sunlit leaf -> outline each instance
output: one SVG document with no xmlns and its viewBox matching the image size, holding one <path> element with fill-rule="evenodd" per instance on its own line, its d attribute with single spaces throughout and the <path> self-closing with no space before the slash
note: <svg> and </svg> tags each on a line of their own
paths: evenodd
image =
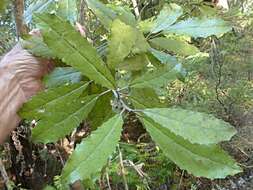
<svg viewBox="0 0 253 190">
<path fill-rule="evenodd" d="M 214 35 L 219 36 L 227 32 L 231 31 L 232 27 L 229 23 L 219 18 L 209 18 L 205 17 L 207 18 L 190 18 L 186 20 L 182 21 L 179 22 L 165 29 L 165 33 L 173 33 L 186 35 L 194 37 L 204 37 L 202 38 L 208 37 Z"/>
<path fill-rule="evenodd" d="M 161 11 L 157 18 L 154 22 L 153 27 L 151 30 L 151 33 L 156 33 L 161 31 L 167 28 L 171 25 L 175 23 L 178 18 L 183 14 L 183 11 L 181 7 L 176 4 L 172 3 L 173 4 L 165 4 L 165 5 Z"/>
<path fill-rule="evenodd" d="M 202 145 L 192 144 L 180 137 L 175 135 L 165 128 L 156 123 L 148 118 L 144 117 L 142 120 L 145 127 L 153 139 L 159 146 L 163 151 L 166 156 L 176 164 L 183 170 L 186 170 L 190 173 L 198 177 L 206 177 L 211 179 L 224 178 L 229 175 L 233 175 L 238 173 L 242 171 L 241 169 L 232 158 L 223 151 L 219 146 L 213 145 Z"/>
<path fill-rule="evenodd" d="M 122 70 L 133 71 L 137 71 L 143 69 L 144 67 L 148 65 L 148 63 L 149 63 L 147 58 L 145 54 L 139 54 L 141 55 L 136 55 L 132 57 L 125 59 L 122 63 L 118 65 L 118 68 Z"/>
<path fill-rule="evenodd" d="M 125 57 L 127 57 L 131 51 L 134 45 L 137 38 L 135 29 L 130 26 L 125 24 L 119 20 L 117 18 L 112 24 L 110 42 L 109 40 L 109 44 L 108 63 L 111 68 L 115 68 L 115 66 L 123 61 Z"/>
<path fill-rule="evenodd" d="M 152 119 L 163 127 L 169 130 L 175 134 L 181 136 L 185 139 L 190 141 L 191 143 L 206 144 L 214 144 L 218 143 L 222 141 L 230 140 L 232 136 L 236 135 L 236 130 L 230 124 L 216 118 L 211 115 L 206 114 L 182 109 L 178 108 L 153 108 L 149 109 L 142 110 L 144 114 Z"/>
</svg>

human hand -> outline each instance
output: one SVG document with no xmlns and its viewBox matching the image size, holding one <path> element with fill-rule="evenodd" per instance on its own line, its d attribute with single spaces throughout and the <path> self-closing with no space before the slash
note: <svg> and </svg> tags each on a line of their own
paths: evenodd
<svg viewBox="0 0 253 190">
<path fill-rule="evenodd" d="M 26 50 L 23 49 L 20 44 L 17 44 L 10 52 L 6 54 L 0 62 L 0 143 L 2 143 L 11 131 L 17 126 L 20 121 L 20 119 L 17 112 L 28 99 L 39 91 L 43 89 L 42 81 L 41 80 L 43 76 L 53 69 L 53 65 L 51 61 L 36 57 L 32 55 Z"/>
</svg>

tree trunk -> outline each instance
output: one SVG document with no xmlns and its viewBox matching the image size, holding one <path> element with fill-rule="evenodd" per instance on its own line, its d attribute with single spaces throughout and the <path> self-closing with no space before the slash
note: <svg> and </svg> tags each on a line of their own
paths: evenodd
<svg viewBox="0 0 253 190">
<path fill-rule="evenodd" d="M 24 11 L 24 0 L 14 0 L 13 3 L 14 14 L 16 26 L 16 31 L 18 39 L 21 35 L 28 33 L 26 32 L 28 32 L 28 28 L 27 27 L 24 23 L 23 17 Z"/>
</svg>

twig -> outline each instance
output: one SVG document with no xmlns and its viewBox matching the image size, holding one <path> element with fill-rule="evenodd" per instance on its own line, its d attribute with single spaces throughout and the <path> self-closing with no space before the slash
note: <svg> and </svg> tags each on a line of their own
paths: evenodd
<svg viewBox="0 0 253 190">
<path fill-rule="evenodd" d="M 60 161 L 63 167 L 65 164 L 64 160 L 61 155 L 61 154 L 57 145 L 55 146 L 56 150 L 56 151 L 60 159 Z"/>
<path fill-rule="evenodd" d="M 138 7 L 138 4 L 136 0 L 131 0 L 133 5 L 134 11 L 137 18 L 139 18 L 140 14 Z"/>
<path fill-rule="evenodd" d="M 8 175 L 6 171 L 3 163 L 1 157 L 0 159 L 0 171 L 3 179 L 6 186 L 8 185 L 9 179 Z"/>
<path fill-rule="evenodd" d="M 212 60 L 213 68 L 216 63 L 218 66 L 218 72 L 216 78 L 217 76 L 217 81 L 215 85 L 216 97 L 216 98 L 219 103 L 223 108 L 226 113 L 228 113 L 228 112 L 227 108 L 223 102 L 220 98 L 219 93 L 220 86 L 221 84 L 222 70 L 222 66 L 223 66 L 220 62 L 218 57 L 217 46 L 215 40 L 214 38 L 212 41 Z M 216 73 L 213 70 L 214 74 Z"/>
<path fill-rule="evenodd" d="M 85 17 L 85 12 L 88 10 L 87 5 L 85 0 L 81 0 L 80 2 L 79 15 L 78 22 L 76 23 L 77 25 L 79 21 L 82 31 L 81 33 L 82 35 L 83 36 L 88 38 L 89 37 L 89 33 L 86 25 L 87 21 Z"/>
<path fill-rule="evenodd" d="M 132 109 L 127 105 L 126 104 L 121 98 L 119 92 L 115 90 L 112 90 L 113 93 L 115 97 L 122 106 L 124 111 L 125 110 L 126 110 L 130 112 L 131 112 L 135 111 Z"/>
<path fill-rule="evenodd" d="M 141 164 L 137 166 L 130 160 L 128 160 L 128 162 L 130 165 L 131 166 L 132 166 L 141 178 L 147 177 L 146 176 L 146 175 L 140 168 L 145 164 Z"/>
<path fill-rule="evenodd" d="M 109 175 L 107 171 L 106 173 L 106 178 L 108 189 L 111 190 L 110 182 L 109 177 Z"/>
<path fill-rule="evenodd" d="M 177 189 L 180 190 L 183 179 L 184 173 L 184 169 L 181 174 L 180 181 Z"/>
<path fill-rule="evenodd" d="M 126 190 L 130 189 L 128 187 L 127 180 L 125 175 L 125 171 L 123 162 L 122 153 L 121 153 L 119 145 L 118 146 L 119 155 L 120 161 L 121 172 L 123 179 L 123 181 L 125 189 Z"/>
<path fill-rule="evenodd" d="M 140 11 L 139 17 L 140 17 L 141 20 L 142 14 L 146 8 L 149 4 L 149 2 L 147 2 L 142 8 Z"/>
</svg>

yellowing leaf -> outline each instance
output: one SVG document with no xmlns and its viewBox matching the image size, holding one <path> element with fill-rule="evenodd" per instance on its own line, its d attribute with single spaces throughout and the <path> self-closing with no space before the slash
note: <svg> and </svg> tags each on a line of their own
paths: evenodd
<svg viewBox="0 0 253 190">
<path fill-rule="evenodd" d="M 115 68 L 115 66 L 123 61 L 125 57 L 127 57 L 131 51 L 135 43 L 136 39 L 137 38 L 135 29 L 130 26 L 125 24 L 119 20 L 117 18 L 112 24 L 111 33 L 111 37 L 109 43 L 108 65 L 112 68 Z"/>
<path fill-rule="evenodd" d="M 146 66 L 149 64 L 147 63 L 149 63 L 147 58 L 145 54 L 139 54 L 141 55 L 136 55 L 132 57 L 126 58 L 122 63 L 118 65 L 118 68 L 122 70 L 133 71 L 137 71 L 142 69 Z"/>
</svg>

